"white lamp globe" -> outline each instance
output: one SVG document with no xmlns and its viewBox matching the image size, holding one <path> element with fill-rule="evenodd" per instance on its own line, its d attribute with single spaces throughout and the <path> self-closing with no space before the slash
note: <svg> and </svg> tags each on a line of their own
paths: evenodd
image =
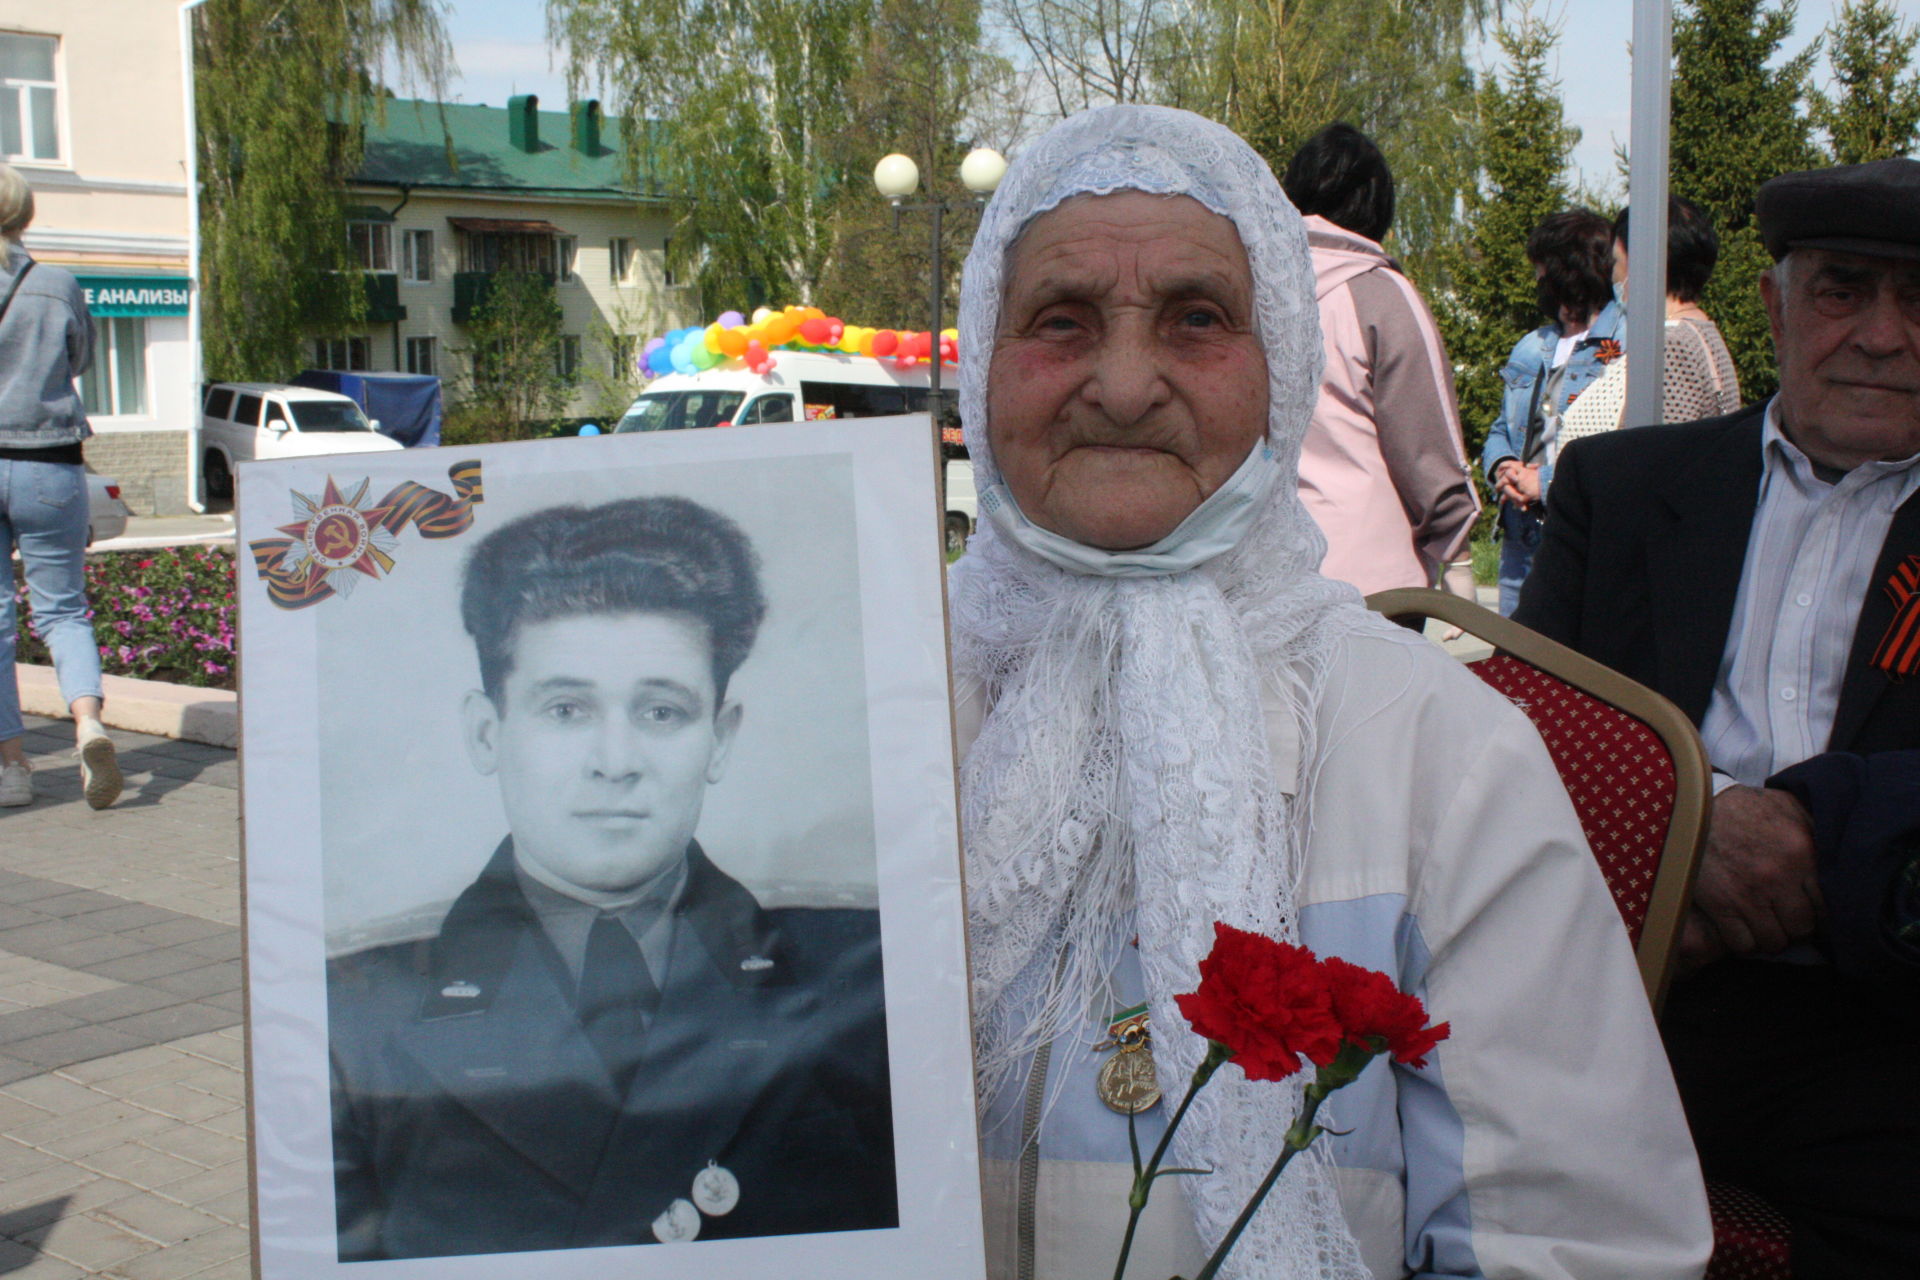
<svg viewBox="0 0 1920 1280">
<path fill-rule="evenodd" d="M 897 201 L 914 193 L 919 183 L 919 169 L 910 157 L 897 153 L 886 156 L 877 163 L 874 170 L 874 183 L 879 192 L 888 199 Z"/>
<path fill-rule="evenodd" d="M 967 155 L 960 166 L 960 179 L 969 190 L 982 195 L 990 193 L 996 188 L 1007 170 L 1008 162 L 999 152 L 989 148 L 976 148 Z"/>
</svg>

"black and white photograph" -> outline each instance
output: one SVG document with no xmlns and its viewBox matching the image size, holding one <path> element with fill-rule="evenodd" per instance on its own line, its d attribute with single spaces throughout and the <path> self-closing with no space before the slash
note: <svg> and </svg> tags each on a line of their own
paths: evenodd
<svg viewBox="0 0 1920 1280">
<path fill-rule="evenodd" d="M 584 439 L 439 452 L 435 466 L 363 456 L 245 467 L 241 511 L 255 579 L 243 587 L 246 856 L 262 1271 L 267 1278 L 341 1274 L 525 1274 L 526 1253 L 542 1253 L 541 1275 L 606 1276 L 614 1248 L 622 1275 L 685 1277 L 779 1257 L 782 1275 L 828 1275 L 910 1259 L 931 1276 L 979 1274 L 974 1162 L 970 1064 L 932 462 L 920 432 L 864 422 L 804 433 L 746 429 L 665 440 Z"/>
</svg>

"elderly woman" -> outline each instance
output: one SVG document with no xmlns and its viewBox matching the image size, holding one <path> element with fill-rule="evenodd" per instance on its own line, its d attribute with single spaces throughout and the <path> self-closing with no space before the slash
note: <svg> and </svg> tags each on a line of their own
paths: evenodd
<svg viewBox="0 0 1920 1280">
<path fill-rule="evenodd" d="M 31 190 L 15 169 L 0 163 L 0 557 L 19 551 L 37 631 L 50 648 L 62 694 L 75 718 L 84 796 L 92 808 L 106 808 L 118 797 L 122 784 L 114 747 L 98 720 L 102 704 L 101 666 L 85 592 L 84 562 L 89 514 L 81 442 L 92 433 L 73 381 L 87 370 L 93 354 L 93 327 L 80 287 L 69 272 L 37 264 L 19 243 L 35 212 Z M 10 574 L 0 594 L 0 807 L 24 806 L 33 800 L 32 775 L 21 740 L 24 731 L 12 661 L 16 645 L 15 592 Z"/>
<path fill-rule="evenodd" d="M 1424 1070 L 1375 1063 L 1333 1102 L 1331 1157 L 1292 1166 L 1221 1274 L 1270 1280 L 1370 1276 L 1681 1277 L 1700 1275 L 1710 1238 L 1698 1169 L 1620 923 L 1540 740 L 1520 714 L 1424 641 L 1365 612 L 1353 590 L 1315 575 L 1325 544 L 1297 497 L 1293 473 L 1321 373 L 1313 278 L 1303 226 L 1260 157 L 1228 131 L 1184 112 L 1122 105 L 1073 116 L 1023 152 L 994 196 L 966 265 L 961 308 L 963 413 L 988 519 L 953 575 L 953 620 L 991 1276 L 1079 1280 L 1112 1272 L 1130 1187 L 1127 1121 L 1096 1092 L 1109 1020 L 1144 1002 L 1158 1077 L 1175 1097 L 1205 1049 L 1175 1008 L 1222 921 L 1387 972 L 1454 1029 Z M 1197 1271 L 1277 1152 L 1301 1085 L 1251 1084 L 1231 1065 L 1217 1075 L 1176 1136 L 1173 1162 L 1212 1173 L 1160 1182 L 1127 1274 L 1154 1280 Z M 1164 1131 L 1164 1105 L 1138 1117 L 1144 1144 Z"/>
</svg>

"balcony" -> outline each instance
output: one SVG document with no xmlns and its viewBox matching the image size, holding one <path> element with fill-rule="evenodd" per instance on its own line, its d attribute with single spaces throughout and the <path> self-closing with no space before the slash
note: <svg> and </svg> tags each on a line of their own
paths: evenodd
<svg viewBox="0 0 1920 1280">
<path fill-rule="evenodd" d="M 454 323 L 464 325 L 471 323 L 472 317 L 485 303 L 491 291 L 495 278 L 502 273 L 493 271 L 461 271 L 453 274 L 454 296 L 451 313 Z M 555 278 L 551 272 L 532 272 L 546 281 L 550 288 L 555 284 Z"/>
<path fill-rule="evenodd" d="M 366 298 L 366 320 L 370 323 L 394 323 L 407 318 L 407 309 L 399 303 L 398 276 L 391 272 L 368 272 L 363 274 Z"/>
</svg>

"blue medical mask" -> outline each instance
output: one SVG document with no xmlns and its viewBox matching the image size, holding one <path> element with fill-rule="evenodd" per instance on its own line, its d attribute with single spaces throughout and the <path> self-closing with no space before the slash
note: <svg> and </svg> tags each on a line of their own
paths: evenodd
<svg viewBox="0 0 1920 1280">
<path fill-rule="evenodd" d="M 979 494 L 979 505 L 1005 536 L 1045 560 L 1069 572 L 1104 577 L 1143 577 L 1177 573 L 1193 569 L 1239 544 L 1282 473 L 1275 452 L 1264 437 L 1232 475 L 1162 540 L 1138 550 L 1113 551 L 1087 546 L 1034 524 L 1021 512 L 1002 479 Z"/>
</svg>

